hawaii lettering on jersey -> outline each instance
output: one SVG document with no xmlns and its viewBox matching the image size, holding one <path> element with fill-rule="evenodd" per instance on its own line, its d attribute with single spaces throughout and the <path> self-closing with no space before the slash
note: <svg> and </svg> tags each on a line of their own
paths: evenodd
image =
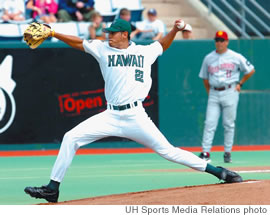
<svg viewBox="0 0 270 215">
<path fill-rule="evenodd" d="M 221 64 L 217 66 L 214 66 L 214 67 L 210 65 L 209 67 L 208 65 L 208 72 L 212 74 L 217 72 L 221 70 L 227 70 L 225 71 L 230 70 L 234 70 L 235 66 L 235 64 L 229 63 L 223 63 L 225 64 Z"/>
<path fill-rule="evenodd" d="M 133 67 L 138 67 L 143 68 L 144 66 L 144 56 L 142 55 L 126 55 L 126 56 L 122 54 L 123 55 L 118 54 L 120 55 L 108 55 L 108 67 L 117 67 L 119 66 L 124 67 L 128 66 Z"/>
</svg>

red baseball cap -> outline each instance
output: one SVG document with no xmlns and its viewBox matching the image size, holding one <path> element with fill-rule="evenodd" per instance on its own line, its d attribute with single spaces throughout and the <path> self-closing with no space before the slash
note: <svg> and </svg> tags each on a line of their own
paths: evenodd
<svg viewBox="0 0 270 215">
<path fill-rule="evenodd" d="M 215 36 L 215 40 L 217 38 L 221 38 L 225 40 L 228 40 L 228 36 L 226 32 L 224 31 L 217 31 Z"/>
</svg>

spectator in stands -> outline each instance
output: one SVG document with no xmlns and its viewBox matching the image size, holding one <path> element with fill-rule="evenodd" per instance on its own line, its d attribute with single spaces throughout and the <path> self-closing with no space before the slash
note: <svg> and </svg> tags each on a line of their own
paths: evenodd
<svg viewBox="0 0 270 215">
<path fill-rule="evenodd" d="M 106 37 L 105 33 L 101 30 L 106 27 L 105 23 L 103 22 L 103 18 L 99 12 L 96 12 L 92 14 L 91 23 L 89 26 L 89 31 L 90 39 L 96 39 L 105 40 L 106 38 Z"/>
<path fill-rule="evenodd" d="M 188 39 L 186 40 L 190 39 L 193 39 L 192 30 L 192 28 L 190 24 L 186 24 L 186 26 L 184 30 L 182 32 L 182 38 L 184 39 Z"/>
<path fill-rule="evenodd" d="M 152 8 L 148 10 L 147 15 L 147 19 L 143 21 L 141 25 L 137 27 L 139 28 L 141 33 L 140 34 L 139 39 L 148 40 L 148 39 L 153 40 L 158 40 L 164 36 L 165 32 L 165 25 L 162 21 L 157 18 L 157 11 L 153 8 Z"/>
<path fill-rule="evenodd" d="M 2 1 L 3 9 L 3 14 L 1 18 L 4 20 L 2 21 L 7 21 L 12 20 L 17 21 L 21 21 L 25 20 L 25 1 L 23 0 L 0 0 Z"/>
<path fill-rule="evenodd" d="M 59 4 L 58 19 L 59 22 L 78 21 L 90 21 L 91 19 L 91 17 L 94 12 L 94 0 L 59 0 Z"/>
<path fill-rule="evenodd" d="M 130 22 L 130 23 L 131 27 L 131 31 L 132 31 L 130 35 L 130 37 L 131 39 L 135 37 L 139 32 L 140 34 L 140 30 L 134 25 L 129 21 L 131 20 L 131 14 L 130 10 L 129 10 L 126 8 L 122 8 L 119 13 L 119 18 L 127 21 Z"/>
<path fill-rule="evenodd" d="M 57 22 L 57 19 L 55 15 L 56 14 L 58 9 L 58 4 L 54 1 L 56 0 L 28 0 L 27 5 L 26 3 L 26 8 L 32 11 L 33 13 L 32 18 L 37 19 L 39 19 L 48 24 L 50 23 Z"/>
</svg>

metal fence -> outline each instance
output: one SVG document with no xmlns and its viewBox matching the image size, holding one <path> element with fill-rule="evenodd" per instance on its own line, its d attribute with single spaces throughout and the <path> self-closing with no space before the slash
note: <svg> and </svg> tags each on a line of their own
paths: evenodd
<svg viewBox="0 0 270 215">
<path fill-rule="evenodd" d="M 259 38 L 263 39 L 270 36 L 270 28 L 269 24 L 270 18 L 270 14 L 268 10 L 270 10 L 270 1 L 268 0 L 261 1 L 251 0 L 201 0 L 208 8 L 209 14 L 213 13 L 219 17 L 235 34 L 241 38 L 245 38 L 247 39 L 254 38 Z"/>
</svg>

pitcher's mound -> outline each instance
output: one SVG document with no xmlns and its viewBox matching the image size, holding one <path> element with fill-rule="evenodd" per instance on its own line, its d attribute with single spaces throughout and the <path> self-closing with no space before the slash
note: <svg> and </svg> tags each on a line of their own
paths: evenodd
<svg viewBox="0 0 270 215">
<path fill-rule="evenodd" d="M 148 191 L 119 194 L 82 199 L 62 202 L 56 203 L 63 205 L 270 205 L 270 180 L 257 180 L 253 181 L 245 181 L 241 183 L 204 185 L 196 186 L 191 186 L 175 188 L 152 190 Z"/>
</svg>

